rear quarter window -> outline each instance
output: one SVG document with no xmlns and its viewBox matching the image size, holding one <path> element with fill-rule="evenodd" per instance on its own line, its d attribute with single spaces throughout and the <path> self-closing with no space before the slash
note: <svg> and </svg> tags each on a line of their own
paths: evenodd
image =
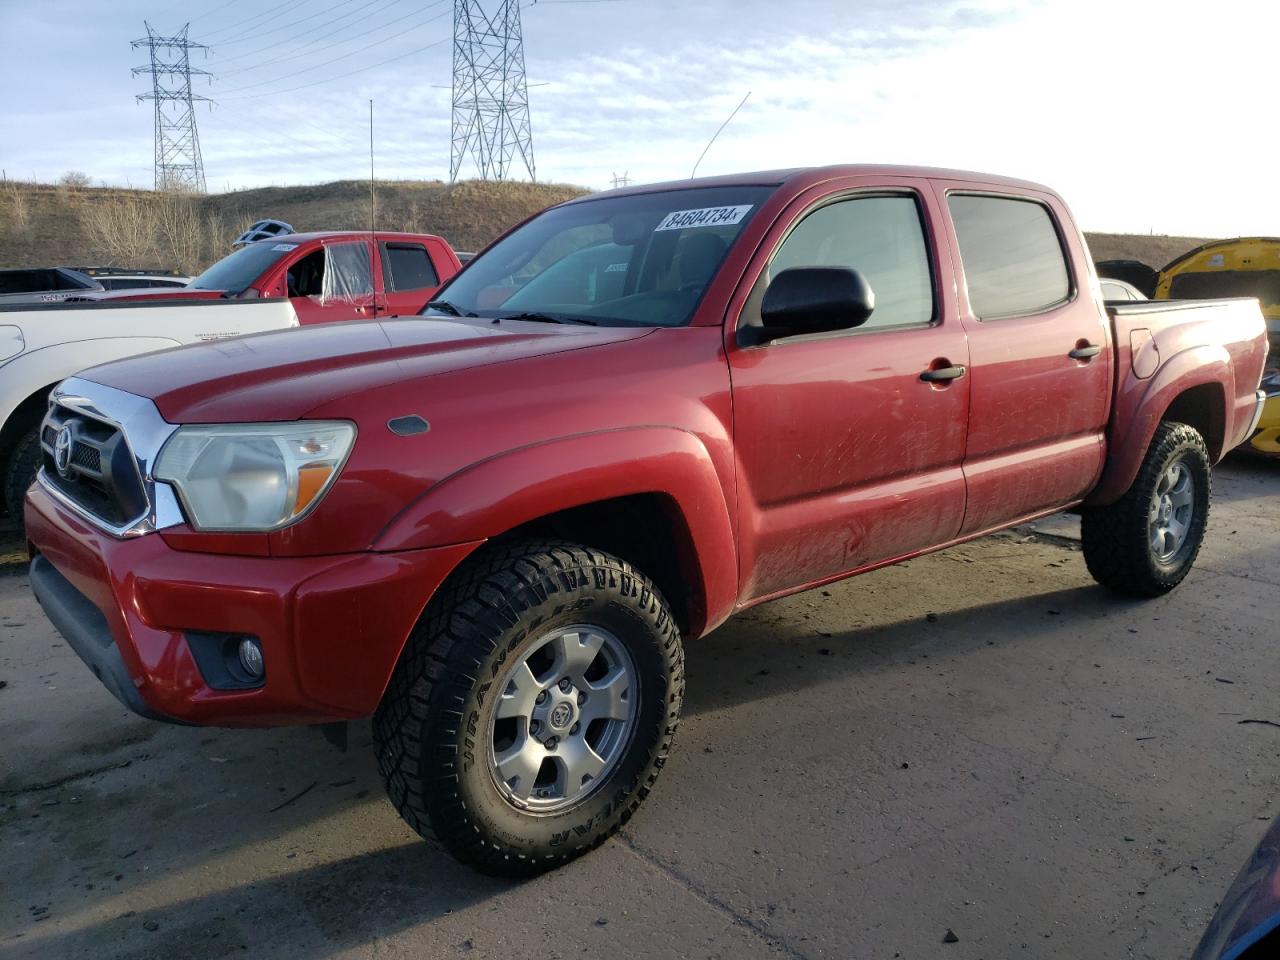
<svg viewBox="0 0 1280 960">
<path fill-rule="evenodd" d="M 1035 314 L 1065 301 L 1070 297 L 1070 277 L 1060 237 L 1048 208 L 1039 202 L 1018 198 L 955 194 L 947 197 L 963 265 L 972 312 L 982 321 Z"/>
</svg>

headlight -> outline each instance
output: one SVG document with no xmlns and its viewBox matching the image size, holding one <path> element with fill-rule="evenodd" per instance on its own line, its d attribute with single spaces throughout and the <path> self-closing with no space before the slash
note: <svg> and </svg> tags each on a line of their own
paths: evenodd
<svg viewBox="0 0 1280 960">
<path fill-rule="evenodd" d="M 192 525 L 201 530 L 242 531 L 270 531 L 297 521 L 322 498 L 337 477 L 353 445 L 356 427 L 348 422 L 298 422 L 290 423 L 181 426 L 166 442 L 157 459 L 154 476 L 175 486 Z"/>
</svg>

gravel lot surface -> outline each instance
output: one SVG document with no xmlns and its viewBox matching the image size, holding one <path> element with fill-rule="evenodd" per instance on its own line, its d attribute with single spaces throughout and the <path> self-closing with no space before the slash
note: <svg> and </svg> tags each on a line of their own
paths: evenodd
<svg viewBox="0 0 1280 960">
<path fill-rule="evenodd" d="M 44 620 L 27 586 L 19 543 L 0 540 L 0 956 L 52 958 L 393 957 L 553 957 L 1018 958 L 1187 957 L 1228 883 L 1279 808 L 1280 727 L 1245 720 L 1280 720 L 1280 464 L 1235 458 L 1218 469 L 1209 541 L 1191 578 L 1168 598 L 1142 603 L 1117 601 L 1092 584 L 1077 548 L 1078 522 L 1064 516 L 752 610 L 689 648 L 687 713 L 657 790 L 619 838 L 562 871 L 520 884 L 482 878 L 411 834 L 382 796 L 366 724 L 353 726 L 351 750 L 341 754 L 308 729 L 242 732 L 162 726 L 133 717 L 116 704 Z"/>
</svg>

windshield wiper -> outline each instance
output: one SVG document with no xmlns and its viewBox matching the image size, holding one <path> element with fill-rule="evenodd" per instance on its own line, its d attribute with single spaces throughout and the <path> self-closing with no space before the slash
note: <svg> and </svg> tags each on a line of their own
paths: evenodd
<svg viewBox="0 0 1280 960">
<path fill-rule="evenodd" d="M 516 320 L 562 324 L 576 324 L 598 326 L 598 321 L 589 319 L 564 315 L 556 315 L 540 312 L 526 312 L 499 318 L 503 320 Z"/>
<path fill-rule="evenodd" d="M 431 300 L 426 305 L 427 308 L 434 309 L 456 317 L 468 316 L 469 317 L 477 317 L 475 313 L 464 313 L 458 308 L 447 300 Z"/>
</svg>

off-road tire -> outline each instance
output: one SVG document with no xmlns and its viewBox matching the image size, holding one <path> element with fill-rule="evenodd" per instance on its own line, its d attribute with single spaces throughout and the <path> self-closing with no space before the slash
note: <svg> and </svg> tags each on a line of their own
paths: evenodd
<svg viewBox="0 0 1280 960">
<path fill-rule="evenodd" d="M 9 459 L 4 465 L 3 486 L 4 505 L 11 521 L 21 523 L 23 512 L 22 504 L 27 489 L 35 478 L 39 468 L 42 454 L 39 439 L 39 426 L 38 424 L 19 437 L 12 450 Z"/>
<path fill-rule="evenodd" d="M 520 541 L 491 545 L 464 564 L 433 599 L 412 634 L 374 718 L 373 729 L 379 765 L 391 801 L 408 824 L 423 837 L 434 837 L 460 860 L 484 872 L 504 876 L 528 876 L 556 867 L 592 850 L 625 824 L 649 793 L 667 757 L 678 722 L 684 689 L 683 649 L 679 632 L 664 598 L 648 578 L 621 559 L 594 549 L 558 541 Z M 489 763 L 488 722 L 499 698 L 498 681 L 505 662 L 530 650 L 556 626 L 594 623 L 606 627 L 626 645 L 640 678 L 638 703 L 629 743 L 599 786 L 581 802 L 562 811 L 536 814 L 517 809 L 500 794 Z"/>
<path fill-rule="evenodd" d="M 1135 597 L 1157 597 L 1175 588 L 1191 570 L 1201 546 L 1209 512 L 1211 477 L 1209 454 L 1201 434 L 1189 425 L 1175 422 L 1160 423 L 1140 469 L 1130 489 L 1116 502 L 1106 506 L 1085 508 L 1082 513 L 1082 541 L 1085 563 L 1095 580 L 1118 594 Z M 1162 562 L 1152 548 L 1148 532 L 1149 510 L 1161 476 L 1180 460 L 1188 469 L 1194 483 L 1192 519 L 1184 541 L 1172 558 Z"/>
</svg>

